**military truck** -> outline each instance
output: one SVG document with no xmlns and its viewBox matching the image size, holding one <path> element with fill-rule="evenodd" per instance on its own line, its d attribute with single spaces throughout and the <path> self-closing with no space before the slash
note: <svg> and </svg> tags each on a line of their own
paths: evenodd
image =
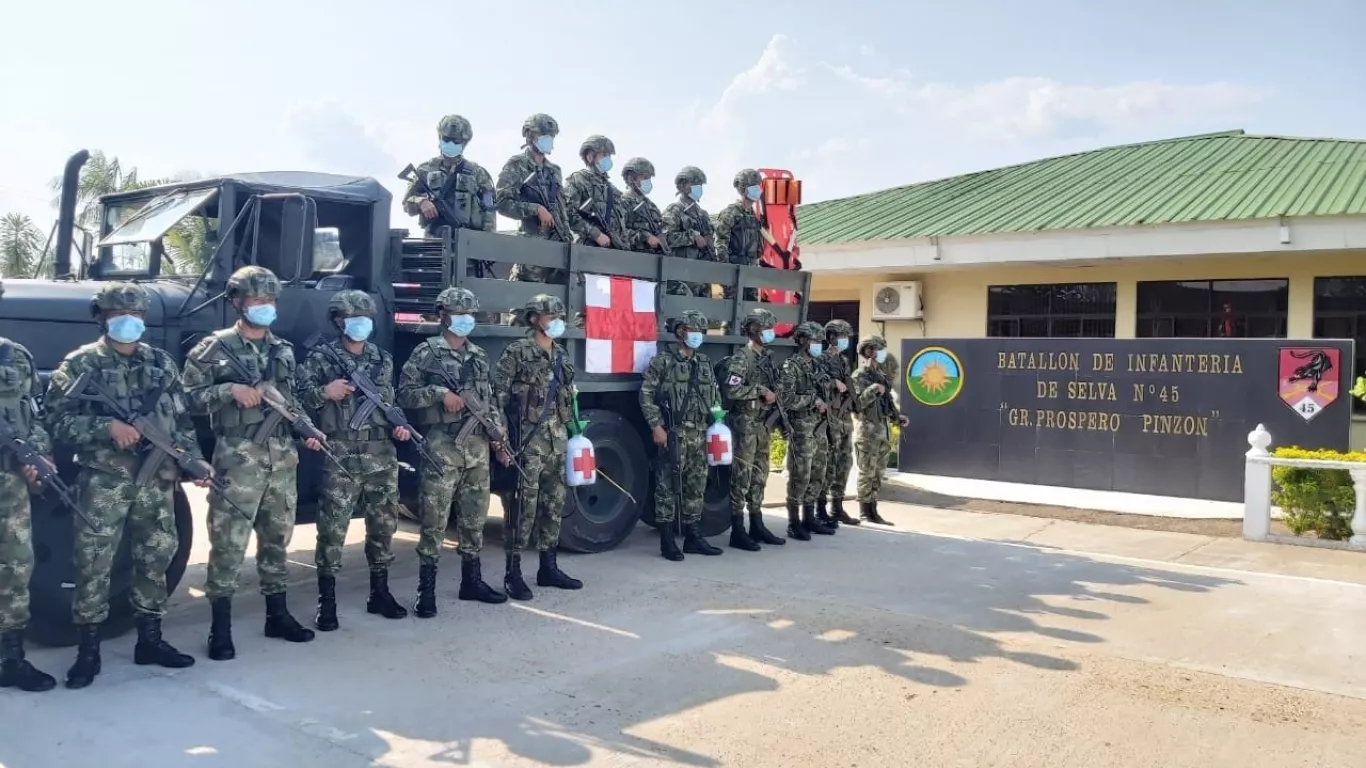
<svg viewBox="0 0 1366 768">
<path fill-rule="evenodd" d="M 439 329 L 430 317 L 435 296 L 446 286 L 466 286 L 479 297 L 482 309 L 501 313 L 519 307 L 535 293 L 550 293 L 564 299 L 570 318 L 585 309 L 585 275 L 627 276 L 663 284 L 672 280 L 733 286 L 738 297 L 749 287 L 796 293 L 797 303 L 756 303 L 655 293 L 660 340 L 666 319 L 692 307 L 728 323 L 731 335 L 750 308 L 764 305 L 788 326 L 804 319 L 810 276 L 803 272 L 703 262 L 464 230 L 435 239 L 410 238 L 406 229 L 390 228 L 391 194 L 375 179 L 318 173 L 282 172 L 238 174 L 110 195 L 100 199 L 99 231 L 83 233 L 84 247 L 75 247 L 75 189 L 86 151 L 71 157 L 64 172 L 55 255 L 55 280 L 7 279 L 0 307 L 0 333 L 30 348 L 44 381 L 69 351 L 97 337 L 90 301 L 99 281 L 130 280 L 144 284 L 151 296 L 144 340 L 171 352 L 180 361 L 202 336 L 237 319 L 222 290 L 233 270 L 250 263 L 273 269 L 284 285 L 272 331 L 299 347 L 334 332 L 327 319 L 327 301 L 339 289 L 361 289 L 372 295 L 381 309 L 371 340 L 393 353 L 399 367 L 416 345 Z M 576 489 L 568 501 L 560 546 L 571 552 L 596 553 L 616 547 L 640 521 L 652 524 L 650 481 L 654 450 L 637 405 L 640 375 L 584 373 L 584 329 L 570 326 L 562 340 L 578 369 L 579 405 L 602 472 L 612 480 Z M 32 638 L 43 645 L 66 645 L 75 642 L 71 619 L 73 514 L 48 494 L 35 498 L 33 520 Z M 107 637 L 126 631 L 131 624 L 129 550 L 127 538 L 115 559 Z M 711 537 L 729 529 L 728 470 L 720 467 L 709 479 L 703 529 Z M 176 489 L 174 510 L 181 544 L 168 571 L 168 586 L 174 591 L 184 573 L 193 537 L 190 505 L 182 489 Z M 299 520 L 310 521 L 316 512 L 322 457 L 302 449 L 299 479 Z M 568 286 L 502 280 L 516 263 L 568 270 Z M 481 324 L 473 337 L 495 360 L 525 327 Z M 400 448 L 402 503 L 416 510 L 418 455 L 409 446 Z M 716 361 L 745 342 L 740 336 L 712 333 L 702 349 Z M 211 255 L 201 273 L 183 275 L 185 252 L 196 247 Z M 196 424 L 206 456 L 212 455 L 213 440 L 203 421 Z M 69 479 L 73 473 L 69 455 L 54 457 Z M 790 354 L 791 342 L 779 339 L 778 356 Z"/>
</svg>

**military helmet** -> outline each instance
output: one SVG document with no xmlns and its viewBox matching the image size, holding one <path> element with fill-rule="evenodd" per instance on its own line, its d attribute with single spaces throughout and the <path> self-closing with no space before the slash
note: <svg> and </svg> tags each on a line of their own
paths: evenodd
<svg viewBox="0 0 1366 768">
<path fill-rule="evenodd" d="M 616 153 L 615 147 L 612 141 L 608 138 L 602 135 L 591 135 L 582 142 L 579 152 L 580 157 L 584 157 L 591 152 L 602 152 L 610 155 Z"/>
<path fill-rule="evenodd" d="M 90 307 L 92 318 L 102 313 L 121 311 L 130 312 L 146 312 L 149 307 L 149 299 L 145 290 L 135 283 L 119 282 L 103 284 L 92 297 Z"/>
<path fill-rule="evenodd" d="M 523 316 L 528 318 L 531 314 L 546 315 L 564 315 L 565 307 L 563 301 L 557 297 L 547 294 L 537 294 L 527 301 L 523 309 Z"/>
<path fill-rule="evenodd" d="M 471 123 L 465 117 L 455 114 L 451 114 L 443 117 L 439 122 L 438 131 L 440 138 L 461 143 L 466 143 L 472 139 L 473 131 Z"/>
<path fill-rule="evenodd" d="M 523 137 L 531 134 L 556 136 L 559 132 L 558 124 L 554 118 L 544 113 L 536 113 L 527 118 L 524 122 L 522 128 Z"/>
<path fill-rule="evenodd" d="M 451 287 L 441 291 L 434 303 L 434 310 L 438 313 L 444 310 L 452 314 L 471 314 L 477 311 L 479 307 L 478 299 L 474 293 L 467 288 L 459 287 Z"/>
<path fill-rule="evenodd" d="M 630 174 L 634 175 L 638 179 L 653 177 L 656 172 L 652 163 L 644 157 L 633 157 L 628 160 L 623 167 L 622 172 L 623 180 Z"/>
<path fill-rule="evenodd" d="M 735 175 L 733 184 L 736 189 L 744 189 L 748 187 L 761 184 L 762 179 L 759 173 L 753 169 L 743 169 Z"/>
<path fill-rule="evenodd" d="M 343 290 L 333 295 L 328 306 L 329 317 L 343 317 L 368 316 L 373 317 L 376 313 L 376 304 L 370 295 L 361 290 Z"/>
<path fill-rule="evenodd" d="M 694 166 L 686 166 L 679 171 L 675 177 L 675 183 L 704 184 L 707 182 L 705 174 L 701 169 Z"/>
<path fill-rule="evenodd" d="M 670 328 L 671 332 L 675 332 L 681 327 L 689 331 L 706 331 L 709 325 L 708 320 L 704 314 L 697 310 L 684 310 L 679 317 L 673 320 Z"/>
<path fill-rule="evenodd" d="M 239 269 L 230 276 L 227 282 L 225 296 L 230 300 L 253 298 L 265 298 L 274 299 L 278 297 L 282 289 L 281 284 L 277 276 L 268 269 L 258 266 L 247 266 Z"/>
<path fill-rule="evenodd" d="M 865 348 L 871 347 L 875 350 L 885 349 L 887 345 L 885 340 L 881 336 L 875 335 L 868 335 L 859 340 L 857 351 L 861 355 Z"/>
<path fill-rule="evenodd" d="M 769 329 L 773 328 L 776 324 L 776 318 L 771 311 L 763 308 L 754 308 L 746 315 L 741 324 L 742 331 L 752 324 L 757 325 L 760 330 Z"/>
<path fill-rule="evenodd" d="M 807 321 L 798 325 L 793 332 L 793 338 L 800 338 L 802 337 L 814 339 L 822 338 L 823 332 L 822 326 L 818 323 L 813 321 Z"/>
<path fill-rule="evenodd" d="M 842 336 L 852 336 L 854 332 L 852 327 L 848 322 L 841 319 L 831 319 L 824 327 L 824 334 L 829 337 Z"/>
</svg>

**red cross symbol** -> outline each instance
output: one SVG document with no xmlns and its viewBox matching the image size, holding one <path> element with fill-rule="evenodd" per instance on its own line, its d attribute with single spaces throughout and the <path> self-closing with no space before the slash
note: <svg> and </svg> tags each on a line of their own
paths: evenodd
<svg viewBox="0 0 1366 768">
<path fill-rule="evenodd" d="M 574 471 L 586 478 L 591 476 L 595 472 L 596 466 L 595 456 L 591 450 L 584 448 L 573 459 L 572 464 Z"/>
<path fill-rule="evenodd" d="M 654 301 L 654 283 L 618 276 L 591 278 L 585 298 L 585 336 L 591 343 L 586 346 L 585 364 L 587 372 L 622 373 L 638 372 L 654 353 L 658 332 Z M 650 354 L 638 351 L 638 345 Z"/>
<path fill-rule="evenodd" d="M 723 438 L 718 434 L 714 434 L 709 438 L 707 449 L 714 462 L 720 462 L 729 448 L 728 441 Z"/>
</svg>

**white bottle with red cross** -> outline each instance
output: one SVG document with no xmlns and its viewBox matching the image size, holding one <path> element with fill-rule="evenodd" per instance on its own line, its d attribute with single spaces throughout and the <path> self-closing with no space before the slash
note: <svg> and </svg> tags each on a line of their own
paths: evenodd
<svg viewBox="0 0 1366 768">
<path fill-rule="evenodd" d="M 733 458 L 733 442 L 731 429 L 724 422 L 724 412 L 718 406 L 712 408 L 713 422 L 706 432 L 704 439 L 704 448 L 709 466 L 728 466 L 732 464 Z"/>
<path fill-rule="evenodd" d="M 575 487 L 595 484 L 597 474 L 595 453 L 593 444 L 582 432 L 568 438 L 565 459 L 565 476 L 566 486 Z"/>
</svg>

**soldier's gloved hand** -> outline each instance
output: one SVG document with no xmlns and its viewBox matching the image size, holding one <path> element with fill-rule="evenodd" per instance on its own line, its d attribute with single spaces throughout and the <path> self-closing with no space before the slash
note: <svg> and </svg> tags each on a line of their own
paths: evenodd
<svg viewBox="0 0 1366 768">
<path fill-rule="evenodd" d="M 542 228 L 547 229 L 552 228 L 555 223 L 553 216 L 545 207 L 538 204 L 536 208 L 536 215 Z"/>
<path fill-rule="evenodd" d="M 128 424 L 118 420 L 114 420 L 111 424 L 110 429 L 110 435 L 116 445 L 121 449 L 125 450 L 137 444 L 141 438 L 140 434 L 135 428 Z"/>
<path fill-rule="evenodd" d="M 662 244 L 659 238 L 653 235 L 647 235 L 647 244 L 649 247 L 658 249 L 662 250 Z"/>
<path fill-rule="evenodd" d="M 667 444 L 667 431 L 661 426 L 653 427 L 652 434 L 654 444 L 659 447 L 665 447 Z"/>
<path fill-rule="evenodd" d="M 213 478 L 215 474 L 212 466 L 206 466 L 207 473 L 203 478 L 192 480 L 193 484 L 197 487 L 204 488 L 210 487 Z"/>
<path fill-rule="evenodd" d="M 430 220 L 437 218 L 438 214 L 438 210 L 431 200 L 423 200 L 419 205 L 420 214 L 423 219 Z"/>
<path fill-rule="evenodd" d="M 395 439 L 401 442 L 407 442 L 411 437 L 411 432 L 406 427 L 398 426 L 393 429 L 393 435 Z"/>
<path fill-rule="evenodd" d="M 596 244 L 601 247 L 608 247 L 611 242 L 610 237 L 604 233 L 599 233 L 594 240 Z"/>
<path fill-rule="evenodd" d="M 701 248 L 706 247 L 707 243 L 707 238 L 699 234 L 694 235 L 694 243 L 696 247 Z"/>
<path fill-rule="evenodd" d="M 909 421 L 908 416 L 902 415 L 898 417 L 898 423 L 902 428 L 909 426 Z"/>
<path fill-rule="evenodd" d="M 348 380 L 342 379 L 336 379 L 329 383 L 324 389 L 324 396 L 330 400 L 337 401 L 343 400 L 347 397 L 354 391 L 354 387 Z"/>
<path fill-rule="evenodd" d="M 231 392 L 236 402 L 243 408 L 253 408 L 259 406 L 262 401 L 262 395 L 256 388 L 242 384 L 233 384 L 231 387 Z"/>
<path fill-rule="evenodd" d="M 446 411 L 450 413 L 455 413 L 460 411 L 465 405 L 463 398 L 455 392 L 448 391 L 443 397 L 443 405 Z"/>
<path fill-rule="evenodd" d="M 848 390 L 847 386 L 841 381 L 837 381 L 835 382 L 838 392 L 842 393 L 846 393 Z"/>
</svg>

